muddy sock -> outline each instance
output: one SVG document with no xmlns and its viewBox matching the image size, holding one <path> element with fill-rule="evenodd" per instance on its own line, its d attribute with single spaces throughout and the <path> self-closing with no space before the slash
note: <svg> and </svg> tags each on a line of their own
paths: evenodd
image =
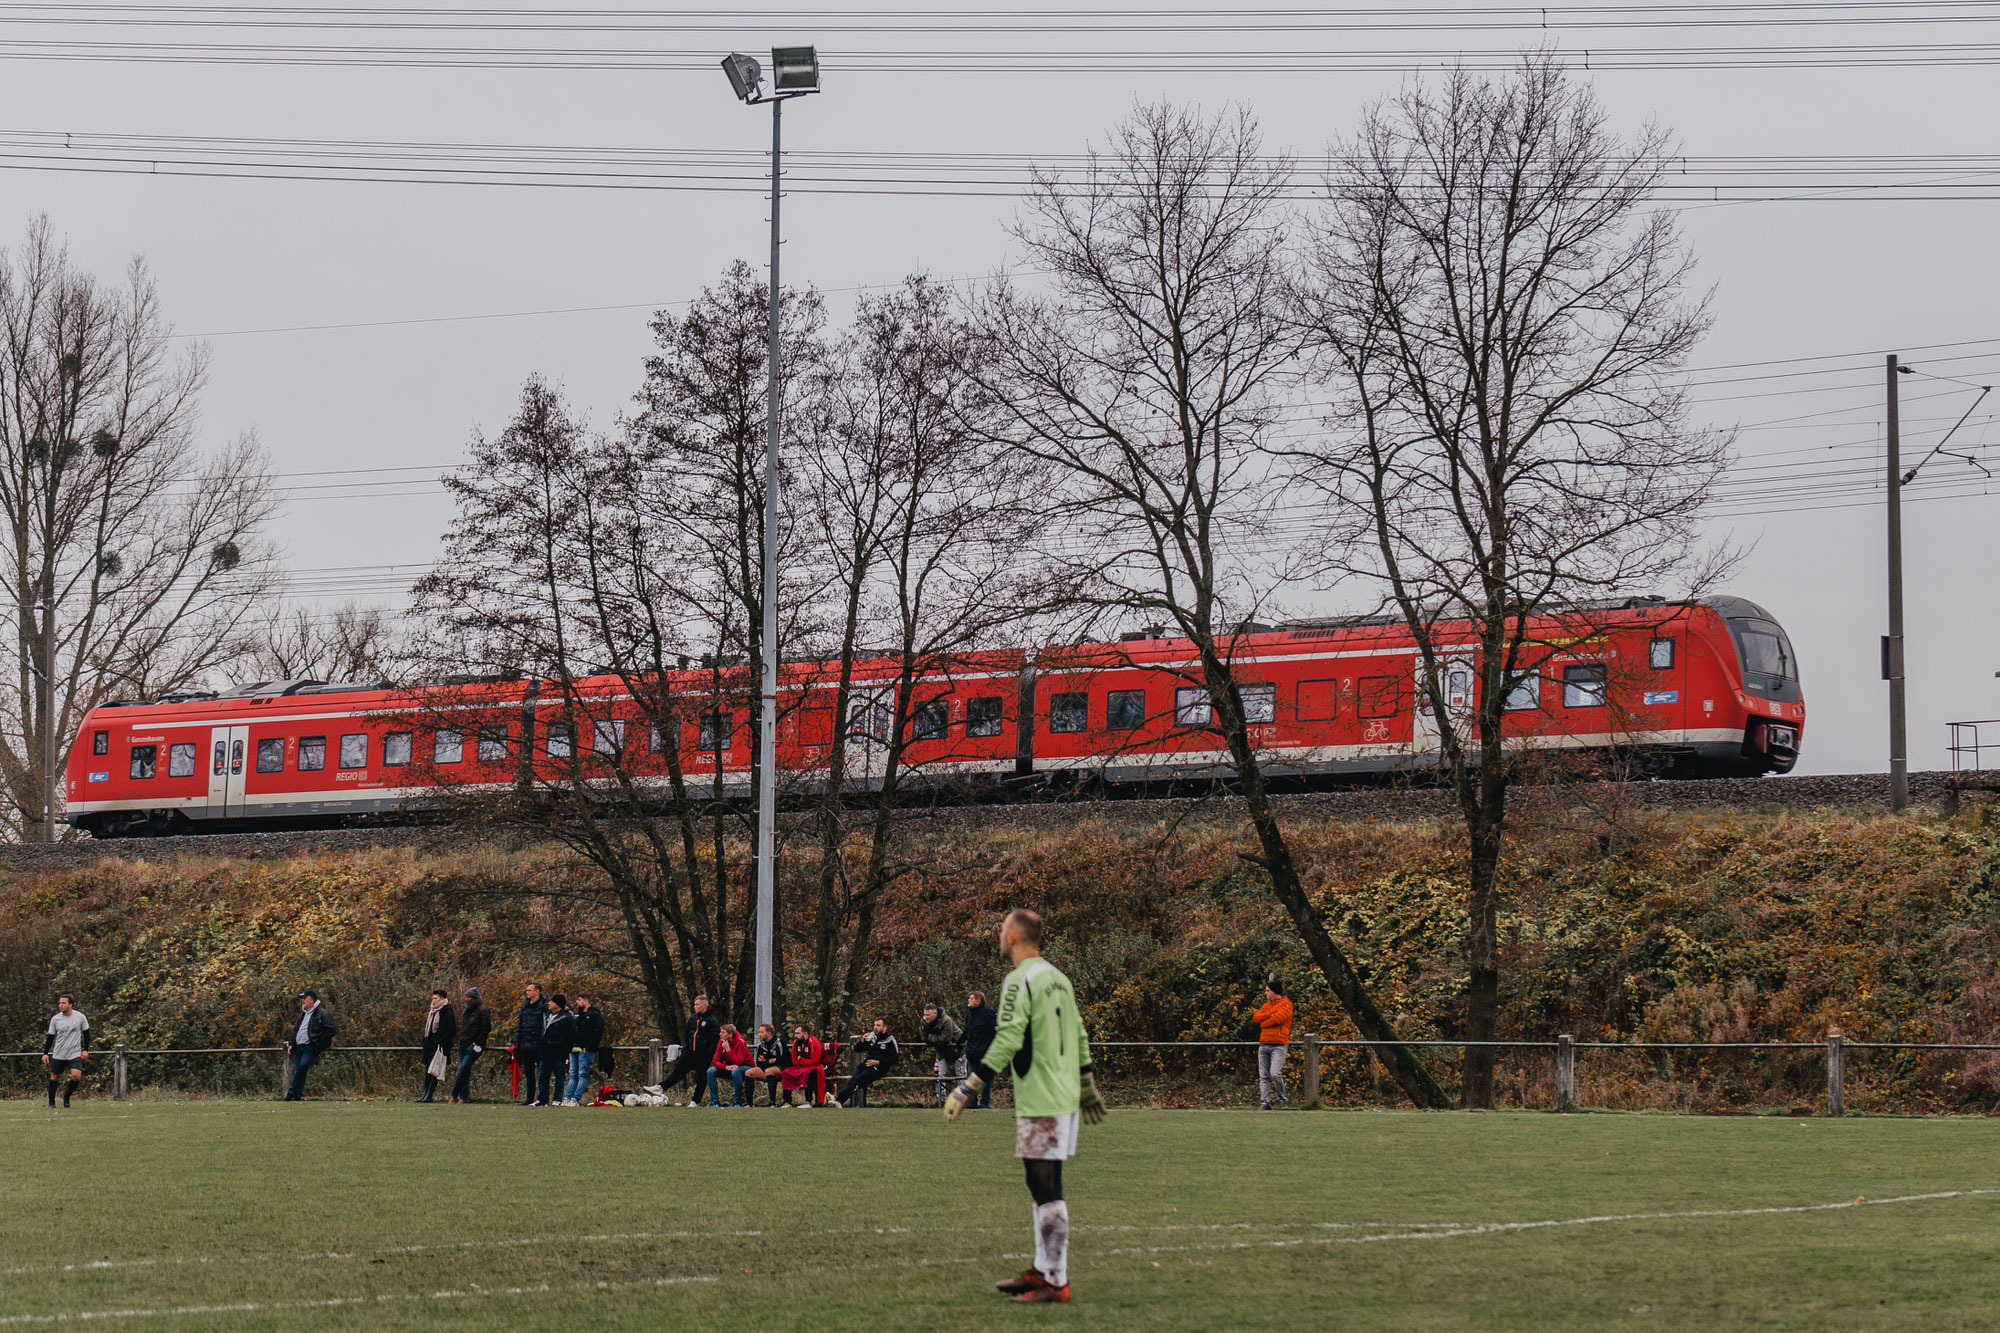
<svg viewBox="0 0 2000 1333">
<path fill-rule="evenodd" d="M 1067 1251 L 1069 1223 L 1066 1201 L 1058 1201 L 1037 1205 L 1035 1209 L 1035 1240 L 1036 1268 L 1050 1285 L 1060 1287 L 1067 1284 Z"/>
</svg>

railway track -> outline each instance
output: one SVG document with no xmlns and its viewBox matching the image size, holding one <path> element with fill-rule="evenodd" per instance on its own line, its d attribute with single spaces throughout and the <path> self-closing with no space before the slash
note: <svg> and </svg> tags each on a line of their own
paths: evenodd
<svg viewBox="0 0 2000 1333">
<path fill-rule="evenodd" d="M 396 847 L 454 849 L 508 842 L 519 833 L 487 826 L 417 825 L 96 840 L 84 836 L 53 844 L 0 845 L 0 867 L 22 870 L 53 869 L 87 864 L 102 857 L 156 860 L 192 855 L 252 860 Z M 1526 809 L 1539 802 L 1596 803 L 1608 796 L 1647 809 L 1887 809 L 1887 774 L 1851 774 L 1598 784 L 1559 788 L 1517 787 L 1517 798 Z M 1015 824 L 1060 827 L 1090 819 L 1148 822 L 1223 808 L 1222 798 L 1117 798 L 994 805 L 954 805 L 910 809 L 911 824 L 931 833 Z M 1435 787 L 1373 787 L 1278 796 L 1273 799 L 1290 812 L 1328 817 L 1391 819 L 1448 816 L 1454 811 L 1450 792 Z M 1954 774 L 1939 771 L 1910 774 L 1911 801 L 1922 808 L 1948 805 L 1954 792 Z M 803 820 L 811 816 L 794 812 L 783 818 Z"/>
</svg>

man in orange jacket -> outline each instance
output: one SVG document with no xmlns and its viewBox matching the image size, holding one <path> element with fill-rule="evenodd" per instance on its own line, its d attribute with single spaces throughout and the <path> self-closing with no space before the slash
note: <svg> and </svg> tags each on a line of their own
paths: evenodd
<svg viewBox="0 0 2000 1333">
<path fill-rule="evenodd" d="M 1254 1019 L 1260 1031 L 1257 1058 L 1261 1109 L 1271 1109 L 1273 1089 L 1280 1103 L 1288 1101 L 1284 1084 L 1284 1064 L 1288 1049 L 1293 1010 L 1292 1002 L 1284 995 L 1284 982 L 1273 975 L 1267 982 L 1265 1003 L 1255 1012 Z"/>
</svg>

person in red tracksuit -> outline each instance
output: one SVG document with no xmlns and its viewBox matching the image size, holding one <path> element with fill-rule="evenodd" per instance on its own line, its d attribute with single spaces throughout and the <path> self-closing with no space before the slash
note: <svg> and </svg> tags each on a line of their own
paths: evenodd
<svg viewBox="0 0 2000 1333">
<path fill-rule="evenodd" d="M 824 1046 L 819 1039 L 811 1035 L 803 1024 L 795 1027 L 789 1062 L 780 1077 L 784 1091 L 784 1106 L 789 1109 L 793 1105 L 792 1094 L 794 1090 L 811 1089 L 807 1106 L 818 1107 L 825 1102 L 825 1081 L 823 1065 Z"/>
<path fill-rule="evenodd" d="M 710 1104 L 717 1108 L 721 1107 L 718 1083 L 720 1075 L 727 1074 L 731 1079 L 733 1090 L 732 1106 L 742 1106 L 745 1073 L 751 1068 L 751 1052 L 740 1032 L 733 1024 L 723 1024 L 714 1056 L 706 1075 Z"/>
</svg>

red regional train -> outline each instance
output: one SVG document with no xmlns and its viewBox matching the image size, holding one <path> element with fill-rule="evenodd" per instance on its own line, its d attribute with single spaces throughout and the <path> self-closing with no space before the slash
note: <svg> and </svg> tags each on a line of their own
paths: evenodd
<svg viewBox="0 0 2000 1333">
<path fill-rule="evenodd" d="M 749 783 L 752 692 L 715 692 L 717 672 L 691 669 L 661 682 L 672 709 L 643 709 L 616 675 L 576 681 L 492 680 L 424 689 L 297 681 L 99 707 L 85 717 L 66 774 L 68 822 L 98 837 L 333 824 L 414 814 L 449 790 L 500 790 L 592 771 L 665 784 L 673 757 L 690 786 L 730 796 Z M 1805 714 L 1796 658 L 1783 628 L 1756 603 L 1719 595 L 1691 603 L 1641 597 L 1557 613 L 1530 627 L 1537 669 L 1506 701 L 1509 744 L 1641 754 L 1663 776 L 1692 777 L 1786 773 L 1797 762 Z M 917 682 L 903 762 L 923 780 L 1148 784 L 1221 776 L 1225 757 L 1186 641 L 1142 632 L 1113 643 L 967 654 Z M 1377 618 L 1248 627 L 1239 642 L 1239 686 L 1269 775 L 1298 782 L 1349 780 L 1435 765 L 1439 740 L 1412 636 L 1400 620 Z M 834 736 L 835 663 L 791 663 L 781 673 L 779 766 L 808 787 Z M 896 663 L 865 660 L 854 665 L 849 773 L 858 786 L 880 782 Z M 1449 710 L 1469 710 L 1477 687 L 1473 644 L 1445 658 L 1440 676 Z"/>
</svg>

